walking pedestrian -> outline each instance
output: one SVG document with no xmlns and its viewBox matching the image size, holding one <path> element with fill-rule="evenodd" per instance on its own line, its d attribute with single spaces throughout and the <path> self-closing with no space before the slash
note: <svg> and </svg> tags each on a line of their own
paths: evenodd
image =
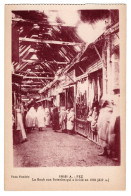
<svg viewBox="0 0 131 196">
<path fill-rule="evenodd" d="M 39 131 L 43 131 L 45 128 L 45 113 L 42 103 L 41 103 L 37 110 L 37 124 Z"/>
<path fill-rule="evenodd" d="M 113 102 L 113 113 L 112 113 L 110 125 L 109 130 L 109 140 L 110 156 L 111 158 L 116 161 L 120 161 L 120 122 L 119 107 L 119 103 L 117 106 L 117 104 Z"/>
<path fill-rule="evenodd" d="M 53 110 L 52 117 L 52 127 L 55 132 L 60 129 L 59 124 L 59 114 L 58 109 L 56 106 Z"/>
<path fill-rule="evenodd" d="M 29 132 L 36 127 L 36 111 L 33 105 L 32 104 L 29 110 L 26 115 L 26 123 L 27 131 Z"/>
<path fill-rule="evenodd" d="M 49 108 L 45 108 L 45 126 L 48 127 L 50 126 L 50 113 Z"/>
<path fill-rule="evenodd" d="M 67 113 L 65 108 L 62 108 L 60 115 L 60 127 L 62 132 L 66 132 L 67 128 Z"/>
<path fill-rule="evenodd" d="M 97 130 L 96 129 L 97 125 L 97 121 L 98 117 L 96 107 L 94 107 L 93 110 L 91 124 L 91 130 L 93 134 L 93 140 L 97 134 Z"/>
<path fill-rule="evenodd" d="M 106 100 L 107 101 L 104 101 L 103 105 L 100 111 L 97 124 L 98 134 L 100 143 L 103 148 L 103 152 L 100 153 L 99 156 L 103 156 L 108 155 L 109 145 L 109 138 L 111 133 L 110 129 L 111 117 L 113 112 L 113 108 L 110 102 Z"/>
<path fill-rule="evenodd" d="M 71 108 L 69 113 L 67 115 L 67 132 L 70 134 L 74 134 L 74 129 L 75 117 L 74 108 Z"/>
<path fill-rule="evenodd" d="M 17 118 L 16 125 L 16 130 L 18 133 L 19 131 L 22 137 L 22 139 L 23 140 L 19 139 L 21 143 L 22 142 L 22 143 L 27 141 L 27 138 L 23 123 L 23 119 L 20 107 L 20 106 L 21 105 L 17 106 L 16 111 L 16 120 Z"/>
</svg>

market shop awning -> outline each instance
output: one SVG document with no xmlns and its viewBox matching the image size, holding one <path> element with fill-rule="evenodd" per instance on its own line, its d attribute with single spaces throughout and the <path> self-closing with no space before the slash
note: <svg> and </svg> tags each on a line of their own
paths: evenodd
<svg viewBox="0 0 131 196">
<path fill-rule="evenodd" d="M 85 27 L 85 31 L 88 26 L 92 29 L 91 25 L 93 24 L 95 29 L 95 25 L 100 21 L 104 22 L 105 27 L 109 26 L 108 22 L 108 18 L 114 18 L 113 20 L 118 17 L 115 10 L 73 10 L 70 12 L 67 10 L 66 12 L 58 10 L 45 10 L 41 11 L 37 10 L 27 11 L 16 11 L 12 11 L 12 58 L 14 74 L 18 74 L 18 77 L 22 78 L 22 92 L 28 92 L 34 91 L 38 88 L 38 92 L 43 92 L 43 90 L 50 86 L 55 81 L 55 77 L 60 71 L 63 73 L 67 73 L 70 68 L 74 66 L 74 64 L 79 62 L 83 57 L 83 55 L 87 49 L 90 41 L 90 33 L 88 36 L 88 29 L 86 40 L 85 38 L 85 34 L 86 33 L 82 34 L 81 27 Z M 108 33 L 112 32 L 110 29 Z M 73 14 L 76 17 L 72 17 Z M 95 37 L 98 38 L 99 36 Z"/>
</svg>

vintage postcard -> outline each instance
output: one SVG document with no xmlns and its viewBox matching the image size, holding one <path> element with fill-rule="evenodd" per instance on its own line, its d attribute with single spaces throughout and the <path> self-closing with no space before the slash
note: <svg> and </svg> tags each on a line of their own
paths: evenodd
<svg viewBox="0 0 131 196">
<path fill-rule="evenodd" d="M 104 5 L 100 4 L 66 5 L 28 5 L 5 5 L 5 190 L 19 190 L 26 191 L 41 190 L 45 191 L 56 190 L 125 190 L 126 186 L 126 163 L 125 159 L 126 153 L 126 125 L 125 127 L 126 92 L 126 5 L 122 4 L 110 4 Z"/>
</svg>

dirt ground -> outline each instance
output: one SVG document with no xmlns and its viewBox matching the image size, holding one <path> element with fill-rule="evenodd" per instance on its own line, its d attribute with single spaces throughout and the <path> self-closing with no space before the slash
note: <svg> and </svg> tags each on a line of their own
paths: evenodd
<svg viewBox="0 0 131 196">
<path fill-rule="evenodd" d="M 118 165 L 118 163 L 111 160 L 110 158 L 106 157 L 98 156 L 99 152 L 101 152 L 101 147 L 92 142 L 85 138 L 77 134 L 73 135 L 70 135 L 66 133 L 56 132 L 55 132 L 50 128 L 46 128 L 46 130 L 41 132 L 40 133 L 37 129 L 32 131 L 32 132 L 27 134 L 28 140 L 27 142 L 15 145 L 14 146 L 14 166 L 17 167 L 50 167 L 54 166 L 58 167 L 77 166 L 82 166 L 80 167 L 87 166 L 85 167 L 92 166 L 111 166 Z"/>
</svg>

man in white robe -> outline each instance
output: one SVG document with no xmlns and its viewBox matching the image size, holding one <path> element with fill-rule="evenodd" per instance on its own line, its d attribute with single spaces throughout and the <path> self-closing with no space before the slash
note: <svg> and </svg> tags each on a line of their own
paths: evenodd
<svg viewBox="0 0 131 196">
<path fill-rule="evenodd" d="M 74 132 L 74 125 L 75 117 L 74 108 L 71 108 L 69 113 L 67 115 L 67 130 L 69 134 L 73 134 Z"/>
<path fill-rule="evenodd" d="M 21 132 L 22 140 L 21 142 L 23 143 L 23 142 L 27 141 L 27 138 L 23 123 L 23 120 L 20 108 L 17 108 L 16 111 L 16 120 L 17 118 L 16 123 L 16 131 L 20 131 Z"/>
<path fill-rule="evenodd" d="M 34 107 L 32 106 L 29 110 L 26 115 L 26 125 L 27 129 L 31 131 L 35 126 L 36 128 L 36 111 Z"/>
<path fill-rule="evenodd" d="M 37 113 L 37 124 L 40 132 L 41 131 L 45 128 L 45 113 L 44 109 L 42 105 L 41 104 L 38 108 Z"/>
</svg>

